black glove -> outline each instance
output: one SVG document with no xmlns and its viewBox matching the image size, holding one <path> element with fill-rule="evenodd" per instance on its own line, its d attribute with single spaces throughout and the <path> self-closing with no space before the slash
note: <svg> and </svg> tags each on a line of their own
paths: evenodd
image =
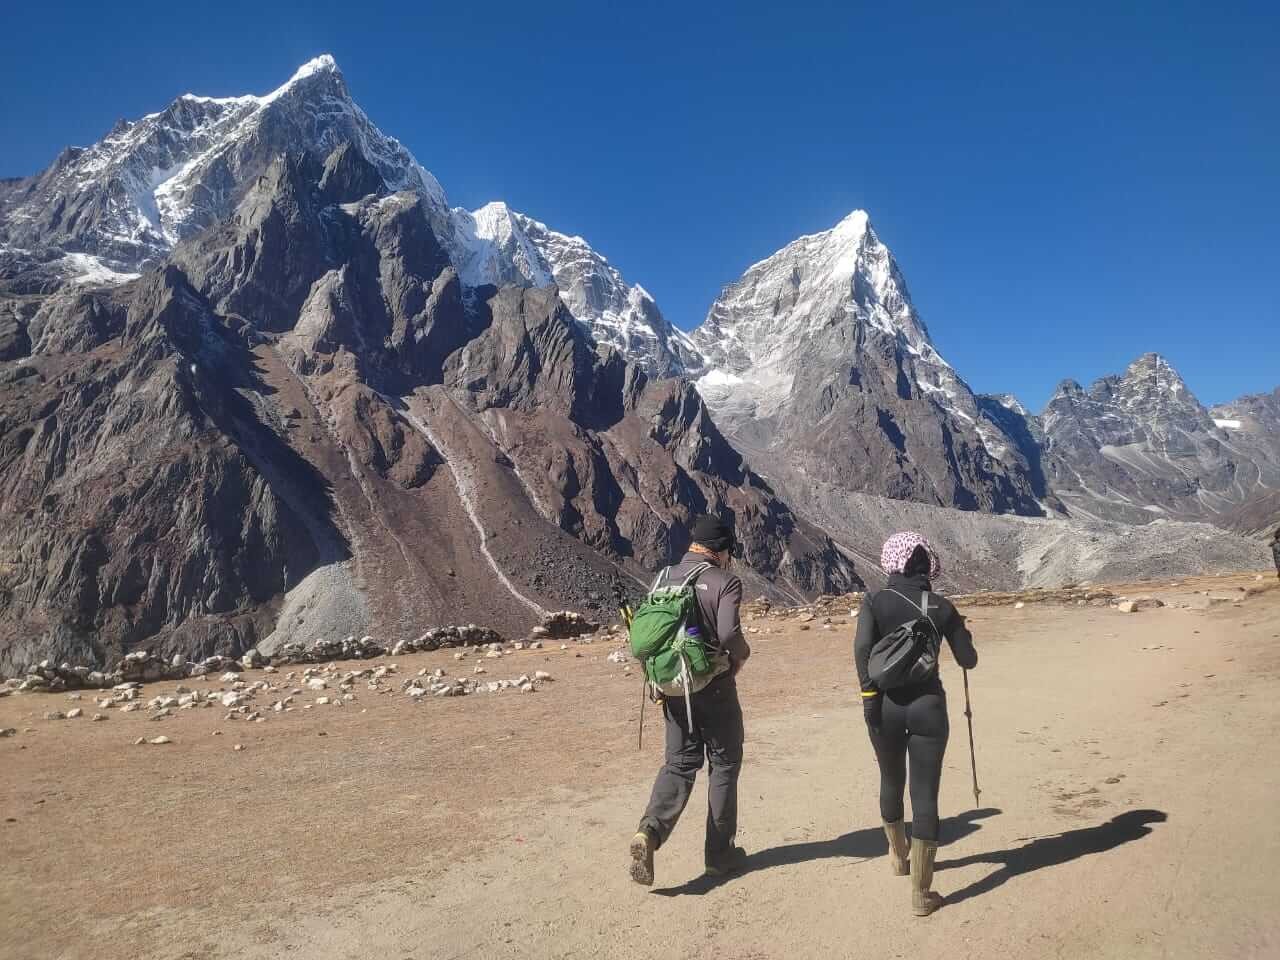
<svg viewBox="0 0 1280 960">
<path fill-rule="evenodd" d="M 869 728 L 876 731 L 880 730 L 882 719 L 883 695 L 877 692 L 869 696 L 870 691 L 864 691 L 862 695 L 864 718 Z"/>
</svg>

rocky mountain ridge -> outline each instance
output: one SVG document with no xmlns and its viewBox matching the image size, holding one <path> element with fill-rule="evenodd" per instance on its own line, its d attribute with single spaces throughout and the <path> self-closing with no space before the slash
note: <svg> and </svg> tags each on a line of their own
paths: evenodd
<svg viewBox="0 0 1280 960">
<path fill-rule="evenodd" d="M 735 518 L 748 588 L 785 599 L 858 585 L 855 568 L 821 533 L 791 512 L 721 436 L 691 384 L 653 379 L 613 351 L 601 352 L 553 289 L 464 285 L 451 257 L 452 221 L 438 234 L 439 208 L 431 192 L 397 190 L 354 139 L 321 156 L 313 149 L 279 154 L 245 185 L 227 218 L 176 242 L 164 263 L 123 284 L 64 284 L 52 294 L 6 291 L 0 300 L 21 313 L 21 333 L 0 375 L 0 514 L 15 519 L 0 537 L 0 672 L 46 657 L 85 664 L 110 663 L 138 645 L 190 659 L 311 640 L 319 631 L 401 637 L 466 617 L 516 634 L 564 601 L 607 611 L 619 574 L 633 594 L 650 571 L 682 550 L 690 517 L 709 509 Z"/>
<path fill-rule="evenodd" d="M 566 305 L 597 343 L 615 349 L 650 374 L 661 377 L 686 375 L 704 364 L 700 354 L 688 336 L 667 321 L 651 295 L 642 286 L 628 284 L 619 271 L 581 237 L 562 234 L 498 201 L 473 211 L 455 210 L 459 236 L 463 237 L 460 274 L 472 287 L 487 283 L 511 283 L 543 287 L 555 284 Z"/>
<path fill-rule="evenodd" d="M 181 97 L 164 111 L 117 127 L 97 146 L 66 152 L 44 173 L 0 186 L 0 516 L 13 519 L 0 534 L 0 672 L 45 657 L 103 664 L 140 645 L 192 659 L 368 631 L 392 640 L 467 618 L 517 633 L 552 605 L 607 610 L 619 575 L 636 591 L 647 573 L 680 551 L 690 516 L 713 510 L 736 520 L 748 590 L 786 600 L 859 587 L 875 565 L 870 546 L 837 515 L 842 496 L 875 494 L 942 507 L 1033 515 L 1064 508 L 1052 484 L 1063 464 L 1098 445 L 1102 465 L 1116 463 L 1113 449 L 1175 438 L 1212 452 L 1198 405 L 1164 405 L 1159 429 L 1112 436 L 1088 425 L 1117 402 L 1138 420 L 1150 398 L 1141 379 L 1067 397 L 1049 427 L 1007 398 L 977 397 L 934 348 L 895 261 L 861 211 L 764 259 L 723 291 L 702 328 L 685 335 L 665 319 L 650 296 L 585 243 L 496 203 L 471 212 L 450 208 L 438 182 L 355 105 L 331 57 L 319 57 L 266 97 Z M 1270 406 L 1259 400 L 1241 420 L 1270 424 Z"/>
<path fill-rule="evenodd" d="M 747 270 L 743 277 L 726 287 L 692 337 L 706 360 L 698 385 L 725 431 L 759 462 L 776 464 L 782 489 L 799 488 L 815 479 L 882 496 L 971 509 L 1041 516 L 1043 496 L 1015 444 L 982 411 L 970 388 L 934 347 L 926 325 L 913 306 L 903 275 L 864 211 L 855 211 L 830 230 L 802 237 Z"/>
<path fill-rule="evenodd" d="M 1141 524 L 1157 517 L 1205 521 L 1236 527 L 1235 514 L 1252 510 L 1280 492 L 1280 417 L 1266 398 L 1247 398 L 1211 414 L 1196 398 L 1166 359 L 1151 352 L 1135 360 L 1123 374 L 1100 378 L 1087 389 L 1072 381 L 1062 383 L 1038 419 L 1025 418 L 1030 430 L 1042 433 L 1042 463 L 1050 484 L 1072 515 Z"/>
<path fill-rule="evenodd" d="M 1124 398 L 1091 398 L 1085 389 L 1066 381 L 1041 417 L 975 394 L 938 353 L 911 302 L 902 272 L 862 211 L 855 211 L 830 230 L 800 238 L 754 266 L 722 292 L 703 323 L 688 335 L 671 324 L 645 289 L 629 282 L 581 237 L 567 236 L 497 201 L 472 212 L 450 207 L 439 183 L 398 142 L 378 131 L 354 102 L 331 56 L 305 63 L 287 83 L 267 95 L 217 98 L 183 95 L 165 110 L 135 122 L 121 121 L 99 145 L 68 151 L 45 174 L 0 186 L 0 287 L 16 292 L 54 289 L 70 276 L 85 284 L 123 282 L 228 211 L 281 145 L 301 145 L 319 157 L 339 143 L 352 142 L 391 190 L 408 189 L 420 196 L 436 237 L 466 287 L 502 284 L 556 288 L 576 320 L 599 346 L 617 350 L 653 377 L 691 377 L 727 435 L 785 489 L 836 476 L 853 490 L 947 506 L 1031 515 L 1064 514 L 1140 523 L 1160 515 L 1248 526 L 1266 523 L 1273 512 L 1251 506 L 1272 496 L 1273 476 L 1265 461 L 1274 445 L 1265 429 L 1224 441 L 1203 410 L 1181 412 L 1182 427 L 1195 429 L 1162 434 L 1170 410 L 1150 410 L 1150 430 L 1137 425 L 1152 397 L 1135 396 L 1121 417 L 1142 441 L 1110 443 L 1115 420 L 1088 424 Z M 16 299 L 0 301 L 0 359 L 22 353 L 31 306 Z M 1143 443 L 1167 452 L 1169 443 L 1203 447 L 1196 457 L 1154 468 L 1144 460 Z M 1258 466 L 1233 494 L 1237 461 Z M 1210 449 L 1223 441 L 1242 450 Z"/>
</svg>

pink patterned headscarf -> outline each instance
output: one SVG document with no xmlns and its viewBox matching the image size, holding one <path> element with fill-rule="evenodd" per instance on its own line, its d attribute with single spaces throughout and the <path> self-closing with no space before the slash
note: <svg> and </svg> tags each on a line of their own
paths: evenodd
<svg viewBox="0 0 1280 960">
<path fill-rule="evenodd" d="M 930 557 L 930 579 L 935 578 L 941 574 L 941 560 L 928 542 L 918 533 L 908 531 L 894 534 L 884 544 L 881 557 L 881 566 L 886 574 L 903 573 L 907 563 L 917 547 L 923 546 Z"/>
</svg>

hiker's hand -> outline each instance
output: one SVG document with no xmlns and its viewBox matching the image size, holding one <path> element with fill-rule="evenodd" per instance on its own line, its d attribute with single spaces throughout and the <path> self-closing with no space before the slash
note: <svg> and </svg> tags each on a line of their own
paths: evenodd
<svg viewBox="0 0 1280 960">
<path fill-rule="evenodd" d="M 730 672 L 731 677 L 736 678 L 742 667 L 744 661 L 737 658 L 730 658 L 731 667 Z"/>
<path fill-rule="evenodd" d="M 878 693 L 873 697 L 863 697 L 863 704 L 864 718 L 869 728 L 878 731 L 881 725 L 882 717 L 883 694 Z"/>
</svg>

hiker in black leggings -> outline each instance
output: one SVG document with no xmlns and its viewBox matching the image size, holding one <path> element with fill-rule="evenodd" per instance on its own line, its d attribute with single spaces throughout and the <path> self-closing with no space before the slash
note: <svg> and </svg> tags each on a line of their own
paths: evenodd
<svg viewBox="0 0 1280 960">
<path fill-rule="evenodd" d="M 933 593 L 930 580 L 941 572 L 940 560 L 924 538 L 914 533 L 897 533 L 885 543 L 881 563 L 889 577 L 886 589 L 865 595 L 859 612 L 854 651 L 866 722 L 881 773 L 880 800 L 881 815 L 890 847 L 891 868 L 896 875 L 911 874 L 914 914 L 927 917 L 941 902 L 941 897 L 930 889 L 939 831 L 938 796 L 949 727 L 945 692 L 939 674 L 923 682 L 886 691 L 877 690 L 869 675 L 868 664 L 875 643 L 901 625 L 928 615 L 939 635 L 946 638 L 958 665 L 969 670 L 977 664 L 977 654 L 963 618 L 949 601 Z M 909 849 L 904 821 L 904 789 L 909 785 L 912 811 L 912 835 Z"/>
</svg>

